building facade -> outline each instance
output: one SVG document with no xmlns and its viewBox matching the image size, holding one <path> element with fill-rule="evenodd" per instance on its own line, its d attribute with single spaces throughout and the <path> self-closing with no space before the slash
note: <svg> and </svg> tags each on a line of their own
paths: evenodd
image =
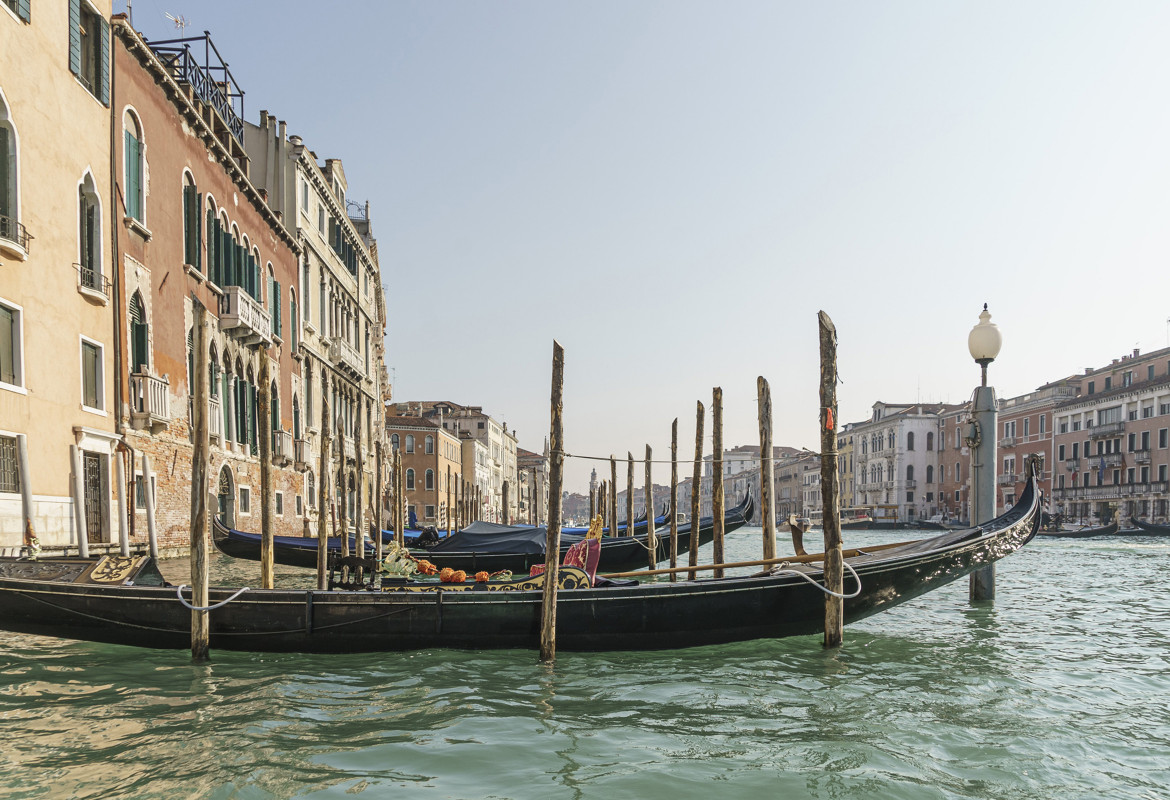
<svg viewBox="0 0 1170 800">
<path fill-rule="evenodd" d="M 207 37 L 148 43 L 119 14 L 112 21 L 113 58 L 118 77 L 112 101 L 117 147 L 113 155 L 117 205 L 114 224 L 117 261 L 116 291 L 118 372 L 111 377 L 118 397 L 116 421 L 133 452 L 151 456 L 159 543 L 180 548 L 189 544 L 195 306 L 203 305 L 212 326 L 208 359 L 210 398 L 210 475 L 218 497 L 220 515 L 233 527 L 259 532 L 262 514 L 261 437 L 269 437 L 274 490 L 269 509 L 275 533 L 289 535 L 303 532 L 306 500 L 301 473 L 294 468 L 293 431 L 298 423 L 299 362 L 296 354 L 295 305 L 281 288 L 295 285 L 299 245 L 249 179 L 250 163 L 243 146 L 242 94 L 223 62 L 201 60 L 212 48 Z M 136 496 L 135 538 L 146 537 L 145 484 L 140 479 Z M 272 399 L 269 419 L 259 418 L 264 371 Z M 135 477 L 141 479 L 141 462 L 136 460 Z"/>
<path fill-rule="evenodd" d="M 43 546 L 76 545 L 80 534 L 96 545 L 117 540 L 119 523 L 115 465 L 120 456 L 114 383 L 117 370 L 113 288 L 116 273 L 110 231 L 121 227 L 123 215 L 114 209 L 110 181 L 111 70 L 109 0 L 80 0 L 72 3 L 6 2 L 0 16 L 0 548 L 21 547 L 28 524 Z"/>
<path fill-rule="evenodd" d="M 373 513 L 377 462 L 384 428 L 384 400 L 389 394 L 384 364 L 385 304 L 368 206 L 347 202 L 348 182 L 340 159 L 325 159 L 323 166 L 299 136 L 287 134 L 286 124 L 261 110 L 259 124 L 244 123 L 245 137 L 256 185 L 263 189 L 270 208 L 294 230 L 301 252 L 298 268 L 290 283 L 280 287 L 291 307 L 287 325 L 302 372 L 295 395 L 294 439 L 298 462 L 305 471 L 306 488 L 317 480 L 321 462 L 321 399 L 327 392 L 333 439 L 342 432 L 346 440 L 341 465 L 330 461 L 335 496 L 344 485 L 347 495 L 360 486 L 362 509 L 347 501 L 347 518 L 352 528 Z"/>
<path fill-rule="evenodd" d="M 403 499 L 408 513 L 413 513 L 419 524 L 439 528 L 446 528 L 450 517 L 453 528 L 456 523 L 451 511 L 455 502 L 454 490 L 462 482 L 462 444 L 455 434 L 438 426 L 433 420 L 412 416 L 387 416 L 385 424 L 391 451 L 401 453 Z"/>
</svg>

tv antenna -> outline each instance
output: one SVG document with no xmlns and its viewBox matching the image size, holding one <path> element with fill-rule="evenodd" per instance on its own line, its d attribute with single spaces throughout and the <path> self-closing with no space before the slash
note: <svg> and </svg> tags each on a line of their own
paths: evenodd
<svg viewBox="0 0 1170 800">
<path fill-rule="evenodd" d="M 185 29 L 190 23 L 183 15 L 176 16 L 169 13 L 165 13 L 165 16 L 174 23 L 175 28 L 181 30 L 181 37 L 185 37 Z"/>
</svg>

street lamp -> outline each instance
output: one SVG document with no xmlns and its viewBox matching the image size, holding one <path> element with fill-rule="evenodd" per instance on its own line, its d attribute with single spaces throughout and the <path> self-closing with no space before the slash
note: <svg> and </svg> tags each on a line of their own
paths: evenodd
<svg viewBox="0 0 1170 800">
<path fill-rule="evenodd" d="M 972 406 L 972 418 L 967 439 L 971 449 L 971 487 L 972 525 L 982 525 L 994 518 L 996 509 L 997 405 L 994 389 L 987 384 L 987 366 L 998 356 L 1002 343 L 1002 337 L 996 325 L 990 322 L 991 316 L 985 303 L 978 323 L 969 333 L 968 344 L 970 355 L 981 366 L 982 376 L 981 386 L 975 389 Z M 994 582 L 995 568 L 992 564 L 971 573 L 969 599 L 973 601 L 993 600 L 995 592 Z"/>
<path fill-rule="evenodd" d="M 982 367 L 982 386 L 987 387 L 987 367 L 998 355 L 1002 345 L 1002 337 L 996 325 L 990 322 L 991 315 L 985 302 L 983 310 L 979 317 L 980 322 L 970 331 L 968 338 L 968 345 L 971 356 Z"/>
</svg>

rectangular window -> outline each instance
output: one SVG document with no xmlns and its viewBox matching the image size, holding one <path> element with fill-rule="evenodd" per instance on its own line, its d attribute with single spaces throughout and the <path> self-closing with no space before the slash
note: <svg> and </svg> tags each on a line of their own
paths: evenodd
<svg viewBox="0 0 1170 800">
<path fill-rule="evenodd" d="M 933 502 L 933 492 L 927 492 L 926 495 L 926 502 L 930 503 Z"/>
<path fill-rule="evenodd" d="M 102 361 L 102 347 L 96 343 L 83 339 L 81 343 L 82 389 L 82 406 L 90 410 L 104 411 L 104 395 Z"/>
<path fill-rule="evenodd" d="M 1141 416 L 1143 419 L 1150 418 L 1154 417 L 1154 407 L 1152 403 L 1149 405 L 1143 406 L 1141 412 Z"/>
<path fill-rule="evenodd" d="M 906 501 L 909 502 L 913 502 L 914 498 L 914 492 L 912 491 L 907 491 L 906 496 Z"/>
<path fill-rule="evenodd" d="M 1159 415 L 1165 415 L 1170 414 L 1170 403 L 1159 403 Z"/>
<path fill-rule="evenodd" d="M 304 509 L 303 504 L 303 497 L 298 493 L 295 497 L 295 512 L 297 517 L 303 516 Z"/>
<path fill-rule="evenodd" d="M 1065 489 L 1065 475 L 1061 473 L 1058 477 L 1058 489 Z"/>
<path fill-rule="evenodd" d="M 15 387 L 23 386 L 23 370 L 22 321 L 23 313 L 21 309 L 0 302 L 0 385 L 5 384 Z"/>
<path fill-rule="evenodd" d="M 1149 466 L 1144 466 L 1140 468 L 1141 472 L 1141 476 L 1140 481 L 1144 484 L 1149 482 Z"/>
<path fill-rule="evenodd" d="M 1162 482 L 1167 482 L 1167 476 L 1168 466 L 1164 464 L 1159 466 L 1158 471 L 1158 480 Z"/>
<path fill-rule="evenodd" d="M 1136 472 L 1135 468 L 1128 468 L 1126 475 L 1127 483 L 1132 484 L 1135 482 L 1135 476 Z"/>
<path fill-rule="evenodd" d="M 435 505 L 425 505 L 425 511 L 426 519 L 435 519 Z"/>
<path fill-rule="evenodd" d="M 309 186 L 307 178 L 302 178 L 301 185 L 301 202 L 302 210 L 307 214 L 309 210 Z"/>
<path fill-rule="evenodd" d="M 1127 448 L 1129 452 L 1133 452 L 1136 448 L 1136 433 L 1129 433 L 1127 440 Z"/>
<path fill-rule="evenodd" d="M 1087 392 L 1090 396 L 1095 393 L 1095 381 L 1088 381 L 1088 388 Z"/>
<path fill-rule="evenodd" d="M 1155 369 L 1154 365 L 1149 365 L 1147 368 L 1147 380 L 1153 380 L 1155 376 Z"/>
<path fill-rule="evenodd" d="M 239 509 L 241 514 L 250 514 L 250 488 L 241 486 L 240 489 L 240 494 Z"/>
<path fill-rule="evenodd" d="M 146 482 L 143 474 L 137 474 L 135 482 L 136 508 L 146 510 L 146 497 L 145 488 Z M 151 498 L 157 502 L 156 485 L 155 476 L 152 475 L 151 482 Z"/>
<path fill-rule="evenodd" d="M 1097 425 L 1105 425 L 1123 421 L 1123 409 L 1121 405 L 1100 410 L 1098 414 Z"/>
<path fill-rule="evenodd" d="M 318 205 L 318 226 L 319 232 L 323 237 L 326 233 L 325 212 L 323 205 Z"/>
<path fill-rule="evenodd" d="M 1039 415 L 1039 433 L 1043 435 L 1046 431 L 1046 414 Z"/>
<path fill-rule="evenodd" d="M 91 94 L 105 105 L 109 105 L 109 67 L 110 33 L 109 23 L 81 0 L 69 0 L 69 65 L 72 72 Z"/>
<path fill-rule="evenodd" d="M 9 8 L 23 21 L 27 23 L 31 21 L 31 17 L 30 0 L 2 0 L 3 4 Z"/>
<path fill-rule="evenodd" d="M 1065 460 L 1065 445 L 1058 445 L 1058 460 L 1062 461 Z"/>
<path fill-rule="evenodd" d="M 19 493 L 21 490 L 17 451 L 17 438 L 10 436 L 0 436 L 0 493 Z"/>
<path fill-rule="evenodd" d="M 275 501 L 275 511 L 278 516 L 283 516 L 283 492 L 279 491 L 274 493 Z"/>
<path fill-rule="evenodd" d="M 1133 371 L 1126 371 L 1123 375 L 1123 387 L 1128 387 L 1132 385 L 1133 381 Z"/>
<path fill-rule="evenodd" d="M 1074 418 L 1072 425 L 1072 431 L 1077 431 L 1081 430 L 1081 421 Z"/>
<path fill-rule="evenodd" d="M 1146 451 L 1150 450 L 1150 431 L 1143 431 L 1141 434 L 1141 450 Z"/>
<path fill-rule="evenodd" d="M 1024 418 L 1023 423 L 1023 435 L 1026 437 L 1030 435 L 1030 418 Z"/>
<path fill-rule="evenodd" d="M 1079 456 L 1079 443 L 1075 442 L 1072 445 L 1072 458 L 1076 460 Z"/>
<path fill-rule="evenodd" d="M 1111 389 L 1112 383 L 1112 377 L 1111 376 L 1104 378 L 1104 390 L 1108 390 Z"/>
<path fill-rule="evenodd" d="M 1112 481 L 1114 485 L 1120 485 L 1120 470 L 1114 469 L 1112 472 Z"/>
<path fill-rule="evenodd" d="M 1159 429 L 1159 449 L 1165 449 L 1168 445 L 1168 432 L 1170 429 L 1164 428 Z"/>
</svg>

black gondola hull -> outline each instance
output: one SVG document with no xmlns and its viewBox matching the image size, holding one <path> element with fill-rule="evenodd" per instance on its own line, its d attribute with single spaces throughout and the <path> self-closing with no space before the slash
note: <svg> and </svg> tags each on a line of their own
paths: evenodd
<svg viewBox="0 0 1170 800">
<path fill-rule="evenodd" d="M 469 648 L 536 648 L 539 643 L 542 591 L 534 590 L 502 592 L 468 589 L 460 591 L 395 592 L 323 592 L 300 590 L 251 590 L 209 613 L 211 648 L 257 651 L 334 652 L 391 651 L 438 647 Z M 557 646 L 559 650 L 637 650 L 660 649 L 819 633 L 824 625 L 824 594 L 798 575 L 783 573 L 681 582 L 564 590 L 558 597 Z M 1 628 L 86 640 L 156 647 L 188 647 L 191 612 L 177 600 L 175 586 L 101 585 L 13 576 L 16 569 L 0 574 L 0 624 Z M 951 582 L 1018 549 L 1034 535 L 1039 517 L 1034 492 L 1023 512 L 1024 496 L 1013 511 L 979 529 L 953 533 L 847 559 L 862 578 L 862 594 L 845 602 L 846 623 L 869 617 Z M 211 589 L 211 604 L 231 599 L 233 589 Z M 821 570 L 804 564 L 796 568 L 815 581 Z M 847 573 L 846 592 L 855 587 Z"/>
</svg>

